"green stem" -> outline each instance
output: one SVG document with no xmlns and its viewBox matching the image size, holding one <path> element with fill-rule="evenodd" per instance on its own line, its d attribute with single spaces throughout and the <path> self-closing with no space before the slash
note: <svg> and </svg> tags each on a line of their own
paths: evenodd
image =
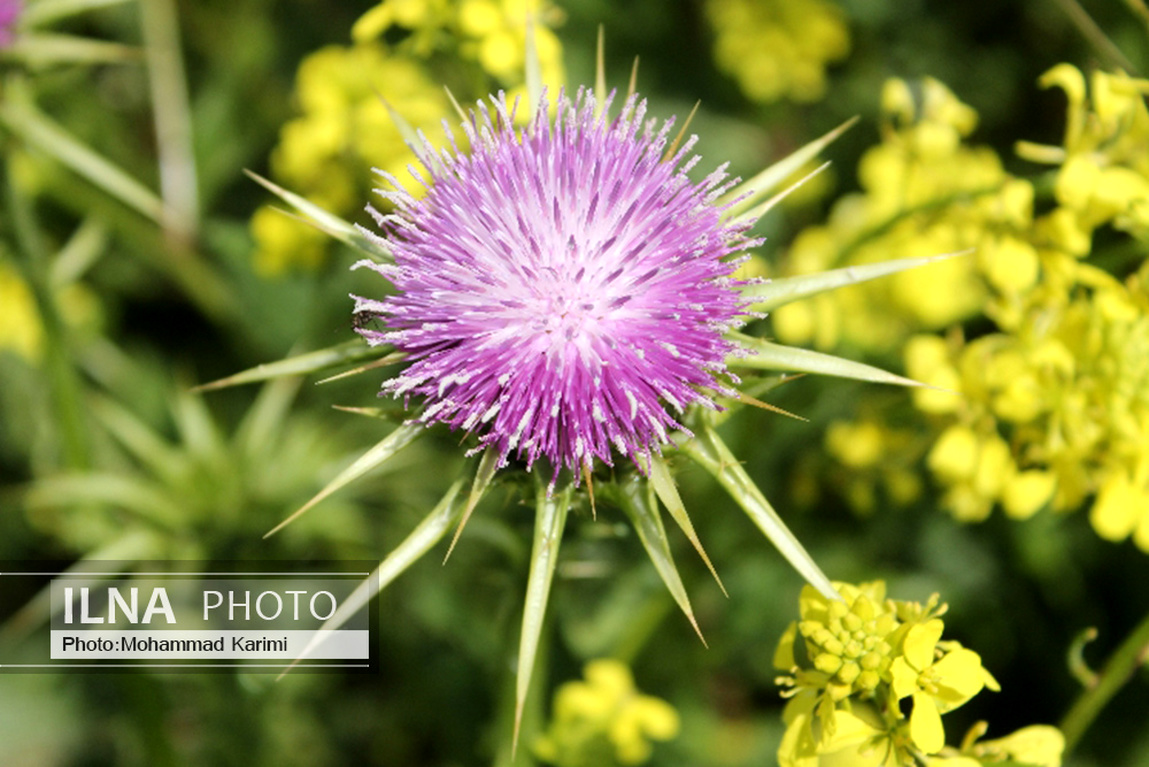
<svg viewBox="0 0 1149 767">
<path fill-rule="evenodd" d="M 1094 684 L 1086 689 L 1072 706 L 1059 725 L 1065 737 L 1065 754 L 1070 753 L 1100 712 L 1133 675 L 1138 667 L 1146 663 L 1149 658 L 1149 616 L 1148 614 L 1110 657 Z"/>
<path fill-rule="evenodd" d="M 198 185 L 192 138 L 192 121 L 179 33 L 178 17 L 174 0 L 149 0 L 140 4 L 141 24 L 155 119 L 163 209 L 163 225 L 166 233 L 184 245 L 189 245 L 196 238 L 199 220 Z"/>
</svg>

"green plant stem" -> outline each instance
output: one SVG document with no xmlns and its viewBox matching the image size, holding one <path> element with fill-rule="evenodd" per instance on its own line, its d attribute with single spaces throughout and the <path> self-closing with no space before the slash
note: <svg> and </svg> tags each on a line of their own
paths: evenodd
<svg viewBox="0 0 1149 767">
<path fill-rule="evenodd" d="M 63 450 L 63 462 L 69 469 L 90 469 L 91 456 L 79 378 L 70 354 L 65 326 L 51 286 L 47 246 L 36 223 L 32 202 L 21 190 L 12 165 L 8 164 L 6 176 L 6 196 L 16 242 L 24 258 L 16 259 L 36 302 L 44 335 L 45 358 L 44 362 Z"/>
<path fill-rule="evenodd" d="M 183 59 L 181 50 L 177 12 L 173 0 L 149 0 L 140 4 L 141 22 L 157 137 L 161 190 L 164 203 L 162 224 L 167 235 L 186 245 L 195 240 L 199 222 L 198 183 L 192 140 L 192 122 Z"/>
<path fill-rule="evenodd" d="M 1147 615 L 1110 657 L 1094 683 L 1083 692 L 1064 717 L 1060 725 L 1065 738 L 1065 754 L 1070 753 L 1100 712 L 1133 675 L 1138 667 L 1144 664 L 1149 657 L 1149 615 Z"/>
</svg>

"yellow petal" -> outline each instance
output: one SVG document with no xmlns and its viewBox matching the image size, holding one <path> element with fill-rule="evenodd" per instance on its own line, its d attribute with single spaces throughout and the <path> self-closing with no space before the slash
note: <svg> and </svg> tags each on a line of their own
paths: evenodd
<svg viewBox="0 0 1149 767">
<path fill-rule="evenodd" d="M 913 708 L 910 719 L 910 736 L 916 746 L 926 754 L 932 754 L 941 750 L 945 744 L 945 736 L 940 714 L 932 698 L 924 693 L 916 693 L 913 697 Z"/>
<path fill-rule="evenodd" d="M 958 707 L 978 693 L 985 686 L 986 680 L 980 657 L 976 652 L 962 647 L 948 653 L 933 665 L 932 670 L 937 677 L 938 693 L 934 696 L 942 703 L 945 710 Z"/>
<path fill-rule="evenodd" d="M 927 462 L 930 469 L 942 480 L 956 482 L 972 478 L 977 468 L 978 450 L 978 439 L 969 427 L 959 424 L 953 424 L 943 432 L 928 455 Z"/>
<path fill-rule="evenodd" d="M 794 652 L 794 645 L 797 633 L 797 623 L 792 621 L 783 634 L 781 638 L 778 646 L 774 653 L 773 662 L 774 667 L 780 670 L 788 671 L 796 666 L 796 662 Z"/>
<path fill-rule="evenodd" d="M 1012 518 L 1020 520 L 1027 519 L 1049 502 L 1055 489 L 1056 477 L 1052 472 L 1041 470 L 1026 470 L 1015 475 L 1005 487 L 1002 498 L 1005 513 Z"/>
<path fill-rule="evenodd" d="M 1090 521 L 1096 533 L 1104 539 L 1114 541 L 1122 540 L 1135 530 L 1142 512 L 1149 503 L 1146 493 L 1138 488 L 1122 473 L 1116 473 L 1105 482 L 1091 510 Z"/>
<path fill-rule="evenodd" d="M 925 622 L 912 626 L 907 633 L 903 643 L 903 652 L 908 663 L 914 668 L 920 671 L 926 669 L 933 662 L 935 648 L 942 635 L 944 628 L 944 623 L 939 619 L 935 618 Z"/>
</svg>

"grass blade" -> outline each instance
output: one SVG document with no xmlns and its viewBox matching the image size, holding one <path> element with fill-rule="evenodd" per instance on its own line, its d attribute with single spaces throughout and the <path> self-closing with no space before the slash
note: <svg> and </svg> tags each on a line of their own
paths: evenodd
<svg viewBox="0 0 1149 767">
<path fill-rule="evenodd" d="M 163 203 L 155 193 L 114 164 L 81 142 L 37 109 L 25 98 L 13 98 L 13 94 L 6 93 L 6 98 L 0 105 L 0 122 L 23 141 L 49 155 L 94 185 L 158 224 L 162 220 L 164 212 Z"/>
</svg>

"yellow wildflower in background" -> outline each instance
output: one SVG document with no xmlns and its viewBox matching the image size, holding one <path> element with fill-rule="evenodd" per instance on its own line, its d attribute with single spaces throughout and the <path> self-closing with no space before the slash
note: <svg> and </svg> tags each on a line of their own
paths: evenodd
<svg viewBox="0 0 1149 767">
<path fill-rule="evenodd" d="M 33 296 L 27 285 L 18 273 L 8 264 L 0 262 L 0 350 L 8 349 L 31 362 L 37 362 L 40 356 L 43 331 Z"/>
<path fill-rule="evenodd" d="M 1021 142 L 1017 149 L 1022 156 L 1035 161 L 1060 164 L 1054 193 L 1069 222 L 1087 237 L 1098 226 L 1110 224 L 1143 240 L 1149 237 L 1149 109 L 1144 98 L 1149 91 L 1149 80 L 1131 78 L 1123 73 L 1094 72 L 1087 92 L 1085 76 L 1070 64 L 1059 64 L 1040 79 L 1042 87 L 1059 87 L 1068 98 L 1067 123 L 1063 147 L 1050 147 Z"/>
<path fill-rule="evenodd" d="M 417 195 L 423 187 L 412 180 L 407 168 L 416 161 L 380 96 L 413 128 L 433 135 L 453 112 L 434 65 L 440 52 L 469 63 L 472 71 L 454 74 L 463 81 L 494 79 L 498 87 L 508 88 L 508 99 L 526 95 L 523 82 L 526 36 L 524 21 L 530 11 L 536 19 L 535 40 L 545 84 L 556 91 L 564 79 L 561 44 L 547 25 L 561 22 L 561 15 L 553 6 L 520 0 L 386 0 L 364 14 L 352 29 L 353 46 L 328 46 L 304 58 L 297 73 L 295 93 L 300 115 L 285 124 L 271 158 L 272 175 L 278 182 L 328 211 L 353 220 L 370 193 L 372 168 L 389 172 Z M 262 209 L 252 218 L 251 229 L 256 242 L 255 264 L 262 273 L 273 274 L 294 268 L 315 268 L 323 262 L 326 242 L 307 226 Z M 391 45 L 383 39 L 393 31 L 400 37 Z M 455 94 L 465 101 L 469 93 Z M 524 119 L 529 110 L 519 109 Z"/>
<path fill-rule="evenodd" d="M 801 102 L 820 100 L 826 92 L 826 66 L 846 58 L 850 48 L 850 39 L 844 11 L 836 4 L 827 0 L 707 0 L 703 8 L 715 32 L 714 55 L 719 68 L 736 78 L 745 95 L 754 101 L 773 102 L 786 98 Z"/>
<path fill-rule="evenodd" d="M 800 619 L 789 626 L 775 652 L 774 665 L 788 674 L 777 680 L 788 688 L 782 695 L 791 698 L 783 714 L 787 727 L 777 756 L 781 767 L 817 767 L 821 765 L 914 765 L 945 748 L 945 738 L 941 715 L 964 704 L 984 688 L 999 689 L 992 676 L 982 667 L 979 655 L 954 641 L 942 641 L 944 607 L 935 595 L 925 604 L 886 599 L 884 582 L 857 584 L 834 583 L 843 599 L 831 601 L 810 587 L 804 587 L 799 602 Z"/>
<path fill-rule="evenodd" d="M 891 504 L 905 506 L 921 496 L 922 482 L 917 462 L 923 448 L 923 440 L 918 430 L 895 427 L 883 421 L 876 412 L 879 408 L 863 406 L 864 410 L 855 420 L 836 420 L 829 425 L 824 438 L 825 457 L 817 457 L 816 471 L 823 477 L 813 482 L 815 492 L 822 485 L 834 488 L 856 513 L 868 516 L 882 505 Z M 823 465 L 829 458 L 830 466 Z"/>
<path fill-rule="evenodd" d="M 1010 295 L 1025 290 L 1038 278 L 1038 255 L 1027 239 L 1032 219 L 1033 191 L 1030 183 L 1008 176 L 994 150 L 965 143 L 977 124 L 976 112 L 956 98 L 941 82 L 928 78 L 922 82 L 918 99 L 906 81 L 889 80 L 882 93 L 882 142 L 864 153 L 857 170 L 862 191 L 842 197 L 834 206 L 827 224 L 808 228 L 797 236 L 788 254 L 788 272 L 802 274 L 843 266 L 977 249 L 974 255 L 959 257 L 783 307 L 774 314 L 774 327 L 781 342 L 831 348 L 845 345 L 876 353 L 898 350 L 912 332 L 925 328 L 942 328 L 972 315 L 984 305 L 987 283 Z"/>
<path fill-rule="evenodd" d="M 0 352 L 10 350 L 31 364 L 38 364 L 43 357 L 44 331 L 40 311 L 32 291 L 17 269 L 0 258 Z M 62 314 L 63 321 L 78 339 L 86 337 L 103 324 L 103 309 L 97 297 L 90 289 L 79 283 L 72 283 L 56 289 L 56 300 L 59 306 L 67 306 L 68 311 Z"/>
<path fill-rule="evenodd" d="M 371 168 L 386 170 L 403 181 L 411 178 L 406 169 L 414 157 L 380 99 L 381 94 L 413 127 L 433 130 L 451 109 L 444 92 L 433 81 L 420 63 L 404 55 L 393 53 L 381 44 L 367 43 L 350 47 L 328 46 L 306 57 L 297 72 L 296 95 L 301 114 L 281 128 L 280 142 L 271 156 L 272 175 L 285 186 L 335 214 L 346 215 L 360 208 L 370 186 Z M 271 211 L 260 211 L 252 221 L 252 230 L 257 243 L 256 264 L 265 273 L 275 273 L 291 267 L 314 267 L 321 263 L 323 238 L 317 238 L 309 226 L 278 217 Z"/>
<path fill-rule="evenodd" d="M 1042 85 L 1061 87 L 1069 99 L 1064 147 L 1018 146 L 1024 157 L 1060 163 L 1054 187 L 1055 208 L 1033 222 L 1031 236 L 1040 262 L 1039 279 L 1023 291 L 1007 293 L 998 288 L 987 310 L 998 330 L 967 343 L 960 338 L 917 337 L 906 346 L 907 373 L 919 380 L 962 393 L 959 398 L 925 390 L 914 392 L 915 405 L 938 418 L 940 430 L 926 463 L 944 489 L 943 503 L 961 520 L 983 520 L 997 504 L 1010 516 L 1022 520 L 1046 507 L 1067 512 L 1091 503 L 1090 522 L 1100 537 L 1115 541 L 1131 537 L 1140 548 L 1149 552 L 1149 260 L 1123 281 L 1082 260 L 1091 253 L 1093 231 L 1106 226 L 1144 239 L 1149 233 L 1149 114 L 1144 99 L 1149 83 L 1119 74 L 1094 73 L 1089 91 L 1079 70 L 1061 64 L 1042 77 Z"/>
<path fill-rule="evenodd" d="M 639 693 L 635 687 L 630 670 L 621 662 L 610 658 L 589 662 L 584 669 L 585 681 L 567 682 L 556 693 L 551 724 L 547 731 L 534 745 L 535 755 L 543 761 L 563 767 L 605 767 L 642 764 L 648 760 L 652 752 L 650 740 L 671 740 L 679 731 L 679 716 L 673 707 L 664 700 Z"/>
</svg>

